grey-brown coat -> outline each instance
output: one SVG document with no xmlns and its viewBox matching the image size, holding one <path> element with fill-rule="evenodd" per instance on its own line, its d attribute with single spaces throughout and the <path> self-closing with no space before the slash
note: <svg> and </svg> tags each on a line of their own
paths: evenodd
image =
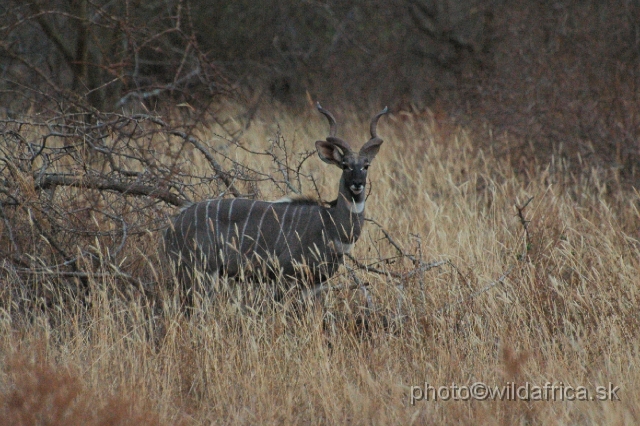
<svg viewBox="0 0 640 426">
<path fill-rule="evenodd" d="M 338 197 L 329 207 L 307 200 L 284 200 L 272 202 L 246 199 L 214 199 L 192 204 L 179 214 L 165 234 L 165 246 L 168 256 L 177 268 L 180 281 L 188 288 L 195 268 L 213 275 L 224 274 L 235 277 L 241 273 L 266 276 L 272 279 L 284 278 L 288 282 L 310 287 L 317 285 L 336 273 L 345 253 L 349 253 L 361 234 L 364 218 L 365 188 L 368 168 L 383 142 L 376 134 L 378 118 L 388 112 L 386 108 L 373 118 L 370 126 L 371 138 L 356 154 L 346 141 L 336 137 L 337 125 L 333 115 L 318 105 L 319 110 L 330 122 L 330 135 L 326 140 L 315 142 L 321 160 L 342 168 Z"/>
</svg>

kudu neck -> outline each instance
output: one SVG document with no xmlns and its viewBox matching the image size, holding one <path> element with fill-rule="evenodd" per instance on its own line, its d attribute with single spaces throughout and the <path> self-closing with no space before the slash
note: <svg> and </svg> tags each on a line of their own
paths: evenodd
<svg viewBox="0 0 640 426">
<path fill-rule="evenodd" d="M 360 194 L 354 196 L 347 186 L 343 177 L 340 181 L 339 191 L 336 204 L 329 211 L 331 221 L 336 225 L 328 231 L 331 239 L 342 243 L 351 244 L 358 240 L 364 223 L 364 204 L 365 202 L 364 191 Z"/>
<path fill-rule="evenodd" d="M 357 241 L 361 233 L 364 222 L 364 193 L 354 196 L 347 186 L 344 177 L 342 177 L 339 186 L 339 191 L 336 202 L 332 206 L 325 210 L 326 215 L 325 220 L 326 226 L 325 231 L 329 240 L 334 244 L 352 244 Z M 341 252 L 345 250 L 345 246 L 341 246 Z"/>
</svg>

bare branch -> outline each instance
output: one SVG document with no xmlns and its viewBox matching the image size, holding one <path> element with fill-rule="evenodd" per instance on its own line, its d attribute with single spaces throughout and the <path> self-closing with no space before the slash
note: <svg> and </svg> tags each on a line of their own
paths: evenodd
<svg viewBox="0 0 640 426">
<path fill-rule="evenodd" d="M 409 259 L 416 264 L 420 264 L 422 261 L 413 255 L 406 254 L 404 250 L 401 247 L 381 225 L 375 220 L 370 218 L 367 218 L 364 220 L 374 223 L 381 231 L 385 237 L 393 247 L 397 250 L 400 255 Z"/>
<path fill-rule="evenodd" d="M 160 189 L 156 187 L 147 186 L 136 183 L 130 183 L 106 180 L 87 176 L 83 177 L 63 175 L 50 174 L 42 177 L 36 184 L 36 188 L 44 190 L 57 186 L 67 186 L 100 190 L 107 190 L 119 192 L 125 195 L 146 196 L 159 199 L 169 204 L 176 206 L 184 206 L 190 202 L 180 198 L 168 191 Z"/>
<path fill-rule="evenodd" d="M 236 197 L 240 197 L 241 195 L 240 191 L 235 187 L 231 178 L 228 173 L 225 172 L 222 167 L 214 157 L 206 146 L 196 138 L 181 131 L 171 129 L 167 131 L 169 134 L 177 136 L 190 143 L 203 154 L 218 176 L 225 184 L 231 193 Z M 152 117 L 147 117 L 153 122 L 160 125 L 165 128 L 168 128 L 168 125 L 158 118 Z"/>
</svg>

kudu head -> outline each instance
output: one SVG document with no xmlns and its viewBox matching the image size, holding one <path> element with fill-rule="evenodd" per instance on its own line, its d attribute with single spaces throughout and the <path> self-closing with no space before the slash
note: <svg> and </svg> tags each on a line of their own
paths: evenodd
<svg viewBox="0 0 640 426">
<path fill-rule="evenodd" d="M 335 165 L 343 170 L 341 179 L 351 198 L 356 202 L 360 202 L 364 201 L 365 194 L 364 192 L 368 168 L 378 152 L 383 141 L 377 134 L 376 129 L 379 118 L 388 112 L 387 106 L 372 118 L 370 126 L 371 139 L 363 145 L 359 152 L 355 153 L 348 142 L 336 136 L 337 130 L 337 124 L 333 115 L 328 111 L 321 107 L 318 102 L 317 107 L 320 112 L 327 117 L 330 125 L 330 130 L 329 135 L 325 140 L 317 141 L 316 146 L 319 156 L 326 163 Z"/>
</svg>

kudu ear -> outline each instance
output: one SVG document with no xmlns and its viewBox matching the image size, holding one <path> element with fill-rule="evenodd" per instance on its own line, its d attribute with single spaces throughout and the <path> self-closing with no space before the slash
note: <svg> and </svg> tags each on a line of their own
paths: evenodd
<svg viewBox="0 0 640 426">
<path fill-rule="evenodd" d="M 338 146 L 332 143 L 325 140 L 320 140 L 315 143 L 317 151 L 319 156 L 324 162 L 335 165 L 341 167 L 343 155 Z"/>
<path fill-rule="evenodd" d="M 383 142 L 383 140 L 377 137 L 374 137 L 367 142 L 360 150 L 359 155 L 366 158 L 370 162 L 372 161 L 379 151 L 380 147 Z"/>
</svg>

